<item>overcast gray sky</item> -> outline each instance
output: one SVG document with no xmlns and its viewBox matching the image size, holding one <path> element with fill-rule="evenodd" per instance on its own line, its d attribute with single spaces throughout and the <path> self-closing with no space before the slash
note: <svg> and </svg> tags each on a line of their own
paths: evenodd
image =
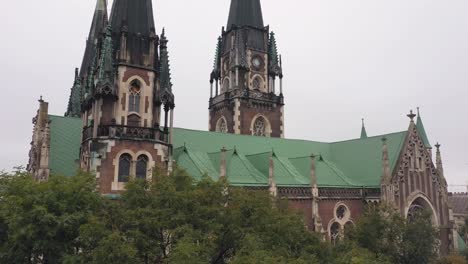
<svg viewBox="0 0 468 264">
<path fill-rule="evenodd" d="M 262 0 L 264 20 L 276 34 L 280 52 L 283 56 L 286 134 L 287 138 L 297 138 L 321 141 L 335 141 L 354 138 L 360 135 L 361 117 L 365 118 L 369 136 L 405 130 L 409 124 L 407 114 L 411 108 L 421 107 L 422 115 L 431 143 L 441 142 L 446 175 L 450 184 L 465 184 L 468 180 L 468 159 L 467 155 L 468 117 L 468 0 Z M 32 128 L 31 120 L 38 106 L 37 100 L 41 94 L 50 104 L 50 113 L 62 115 L 65 111 L 75 68 L 80 66 L 96 0 L 27 0 L 23 1 L 9 1 L 2 4 L 0 54 L 0 81 L 3 85 L 0 122 L 3 126 L 0 139 L 0 168 L 9 169 L 16 165 L 26 165 Z M 153 0 L 158 34 L 164 26 L 168 36 L 176 103 L 175 126 L 206 130 L 208 121 L 209 75 L 212 69 L 216 40 L 227 20 L 230 0 Z"/>
</svg>

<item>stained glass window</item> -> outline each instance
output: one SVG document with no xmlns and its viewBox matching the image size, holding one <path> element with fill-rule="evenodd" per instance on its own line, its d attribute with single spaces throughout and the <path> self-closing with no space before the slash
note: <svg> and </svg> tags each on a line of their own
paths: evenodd
<svg viewBox="0 0 468 264">
<path fill-rule="evenodd" d="M 136 178 L 139 179 L 146 179 L 147 175 L 148 167 L 148 157 L 144 155 L 140 155 L 142 156 L 139 156 L 136 164 Z"/>
<path fill-rule="evenodd" d="M 344 218 L 347 212 L 347 208 L 344 206 L 342 205 L 338 207 L 336 213 L 337 218 L 341 220 L 342 219 Z"/>
<path fill-rule="evenodd" d="M 224 118 L 220 118 L 218 121 L 216 130 L 217 132 L 226 133 L 228 132 L 227 124 L 225 119 Z"/>
<path fill-rule="evenodd" d="M 138 81 L 133 81 L 135 82 L 132 82 L 129 93 L 129 112 L 134 112 L 139 113 L 140 111 L 140 98 L 141 90 L 140 85 Z"/>
<path fill-rule="evenodd" d="M 128 182 L 130 174 L 131 162 L 132 159 L 130 155 L 128 154 L 122 154 L 120 157 L 119 162 L 118 181 L 121 182 Z"/>
<path fill-rule="evenodd" d="M 258 117 L 255 121 L 253 127 L 253 135 L 256 136 L 260 136 L 265 137 L 266 135 L 266 120 L 262 117 Z"/>
<path fill-rule="evenodd" d="M 330 238 L 333 245 L 335 245 L 339 242 L 340 230 L 341 227 L 339 223 L 335 222 L 335 224 L 334 222 L 330 228 Z"/>
<path fill-rule="evenodd" d="M 260 76 L 259 78 L 258 76 L 254 78 L 253 83 L 253 89 L 258 90 L 262 89 L 261 88 L 262 82 L 260 78 Z"/>
</svg>

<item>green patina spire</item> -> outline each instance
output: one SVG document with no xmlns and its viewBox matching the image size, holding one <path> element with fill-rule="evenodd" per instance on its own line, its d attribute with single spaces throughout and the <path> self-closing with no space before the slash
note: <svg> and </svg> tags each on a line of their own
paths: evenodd
<svg viewBox="0 0 468 264">
<path fill-rule="evenodd" d="M 365 126 L 364 119 L 362 119 L 362 125 L 361 134 L 360 138 L 363 139 L 364 139 L 368 138 L 367 133 Z"/>
<path fill-rule="evenodd" d="M 160 80 L 161 90 L 173 91 L 172 90 L 172 86 L 170 68 L 169 53 L 168 55 L 167 45 L 168 41 L 165 35 L 165 30 L 163 29 L 160 42 L 161 43 L 160 48 Z"/>
<path fill-rule="evenodd" d="M 276 40 L 275 35 L 276 34 L 272 31 L 270 34 L 270 36 L 268 46 L 268 51 L 270 67 L 274 67 L 279 65 L 278 52 Z"/>
<path fill-rule="evenodd" d="M 221 45 L 222 41 L 222 38 L 220 37 L 218 37 L 218 42 L 217 42 L 215 58 L 214 63 L 214 72 L 216 73 L 220 71 L 221 69 L 221 59 L 222 53 L 221 55 L 222 49 Z"/>
<path fill-rule="evenodd" d="M 431 144 L 430 143 L 426 132 L 424 127 L 422 119 L 420 114 L 419 107 L 417 109 L 417 121 L 416 126 L 421 137 L 426 148 L 432 148 Z"/>
<path fill-rule="evenodd" d="M 81 115 L 81 96 L 82 92 L 81 85 L 81 80 L 79 76 L 78 69 L 77 67 L 75 70 L 75 79 L 73 87 L 71 89 L 70 97 L 69 99 L 67 111 L 65 114 L 66 117 L 80 117 Z"/>
</svg>

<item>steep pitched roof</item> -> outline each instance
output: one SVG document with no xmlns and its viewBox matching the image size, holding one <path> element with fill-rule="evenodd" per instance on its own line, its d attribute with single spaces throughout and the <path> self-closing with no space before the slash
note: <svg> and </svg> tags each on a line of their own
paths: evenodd
<svg viewBox="0 0 468 264">
<path fill-rule="evenodd" d="M 418 113 L 417 117 L 417 121 L 416 125 L 419 133 L 421 137 L 426 148 L 432 148 L 432 147 L 430 143 L 424 126 L 420 113 L 419 109 L 419 107 L 417 111 Z"/>
<path fill-rule="evenodd" d="M 270 138 L 238 135 L 174 128 L 174 158 L 179 166 L 187 170 L 189 174 L 197 180 L 206 175 L 215 180 L 219 179 L 221 154 L 220 150 L 224 147 L 230 150 L 225 153 L 227 178 L 232 185 L 243 186 L 268 186 L 269 170 L 269 160 L 273 152 L 273 174 L 278 187 L 310 187 L 311 170 L 311 154 L 317 155 L 316 162 L 316 174 L 319 187 L 361 188 L 362 187 L 379 188 L 382 172 L 382 137 L 387 137 L 387 141 L 391 171 L 396 166 L 397 160 L 407 134 L 406 131 L 368 138 L 329 143 L 290 139 Z M 82 127 L 81 119 L 50 116 L 51 124 L 51 144 L 50 167 L 53 173 L 71 176 L 76 172 L 77 166 L 75 161 L 79 159 L 79 152 Z"/>
<path fill-rule="evenodd" d="M 199 131 L 174 128 L 174 147 L 177 148 L 186 145 L 190 152 L 195 153 L 199 156 L 203 153 L 215 153 L 216 160 L 210 158 L 215 169 L 219 166 L 219 150 L 224 147 L 228 149 L 236 149 L 237 156 L 246 158 L 242 170 L 238 167 L 230 171 L 228 165 L 227 177 L 230 181 L 229 174 L 236 174 L 235 184 L 244 185 L 267 185 L 269 172 L 268 162 L 272 150 L 274 150 L 274 176 L 278 186 L 310 186 L 310 154 L 314 153 L 320 156 L 317 162 L 317 178 L 319 187 L 379 187 L 382 170 L 382 145 L 381 138 L 385 136 L 387 140 L 391 169 L 395 166 L 407 132 L 401 132 L 374 137 L 332 143 L 328 143 L 289 139 L 269 138 Z M 197 169 L 188 166 L 187 170 L 190 174 L 197 174 Z M 249 172 L 249 168 L 255 168 L 255 172 Z"/>
<path fill-rule="evenodd" d="M 464 214 L 468 215 L 468 194 L 453 194 L 448 197 L 449 203 L 452 205 L 454 214 Z"/>
<path fill-rule="evenodd" d="M 78 167 L 76 160 L 79 160 L 79 154 L 81 141 L 82 121 L 80 118 L 64 117 L 49 115 L 50 125 L 50 149 L 49 166 L 52 174 L 55 175 L 72 176 L 76 174 Z"/>
<path fill-rule="evenodd" d="M 125 26 L 128 33 L 131 34 L 137 34 L 148 35 L 155 27 L 153 14 L 152 1 L 150 0 L 115 0 L 112 7 L 110 24 L 111 23 L 113 32 L 121 32 L 123 26 Z"/>
<path fill-rule="evenodd" d="M 263 29 L 264 27 L 262 11 L 261 7 L 260 0 L 232 0 L 229 15 L 227 26 L 227 30 L 231 30 L 233 25 L 241 27 L 244 26 L 248 26 L 256 28 Z"/>
<path fill-rule="evenodd" d="M 100 34 L 103 33 L 106 26 L 108 22 L 107 5 L 107 0 L 97 0 L 93 18 L 90 30 L 87 41 L 85 52 L 79 73 L 80 77 L 84 77 L 87 73 L 88 69 L 91 65 L 96 51 L 96 46 L 95 46 Z"/>
<path fill-rule="evenodd" d="M 367 134 L 366 127 L 365 129 L 364 119 L 362 119 L 362 125 L 361 134 L 360 138 L 363 139 L 367 138 L 368 137 Z"/>
</svg>

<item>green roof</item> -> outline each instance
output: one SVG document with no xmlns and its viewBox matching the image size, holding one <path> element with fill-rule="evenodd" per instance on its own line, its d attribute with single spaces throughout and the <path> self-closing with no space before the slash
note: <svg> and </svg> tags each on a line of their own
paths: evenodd
<svg viewBox="0 0 468 264">
<path fill-rule="evenodd" d="M 270 157 L 274 161 L 274 178 L 278 187 L 310 187 L 311 169 L 311 154 L 316 155 L 316 174 L 319 187 L 344 187 L 349 188 L 372 187 L 379 188 L 382 174 L 382 137 L 387 138 L 390 163 L 392 171 L 395 166 L 406 137 L 407 131 L 366 138 L 330 143 L 291 139 L 271 138 L 229 134 L 174 128 L 174 158 L 177 164 L 197 180 L 206 175 L 215 180 L 219 179 L 220 171 L 221 149 L 226 148 L 226 175 L 232 185 L 243 186 L 268 186 Z M 67 117 L 49 116 L 51 123 L 50 166 L 52 174 L 71 176 L 76 173 L 81 139 L 82 124 L 80 119 Z"/>
<path fill-rule="evenodd" d="M 220 151 L 223 147 L 229 150 L 226 154 L 227 172 L 227 179 L 234 185 L 256 186 L 257 185 L 268 185 L 269 169 L 269 160 L 273 151 L 274 175 L 277 186 L 310 186 L 310 154 L 318 155 L 316 169 L 317 179 L 319 187 L 379 187 L 382 173 L 382 137 L 387 139 L 391 169 L 394 168 L 407 133 L 406 131 L 361 139 L 330 143 L 301 140 L 259 137 L 218 133 L 175 128 L 174 135 L 175 158 L 178 165 L 185 169 L 196 178 L 200 177 L 205 174 L 215 179 L 219 178 L 220 156 Z M 183 148 L 183 155 L 179 154 Z"/>
<path fill-rule="evenodd" d="M 458 245 L 458 249 L 461 254 L 464 253 L 467 248 L 467 246 L 465 242 L 459 233 L 457 232 Z"/>
<path fill-rule="evenodd" d="M 429 141 L 424 125 L 418 108 L 418 113 L 416 126 L 419 133 L 421 137 L 426 148 L 432 148 L 432 147 Z"/>
<path fill-rule="evenodd" d="M 52 174 L 56 175 L 71 176 L 76 174 L 78 167 L 77 162 L 79 159 L 79 153 L 81 141 L 82 120 L 78 118 L 65 117 L 49 115 L 50 125 L 50 153 L 49 166 Z"/>
</svg>

